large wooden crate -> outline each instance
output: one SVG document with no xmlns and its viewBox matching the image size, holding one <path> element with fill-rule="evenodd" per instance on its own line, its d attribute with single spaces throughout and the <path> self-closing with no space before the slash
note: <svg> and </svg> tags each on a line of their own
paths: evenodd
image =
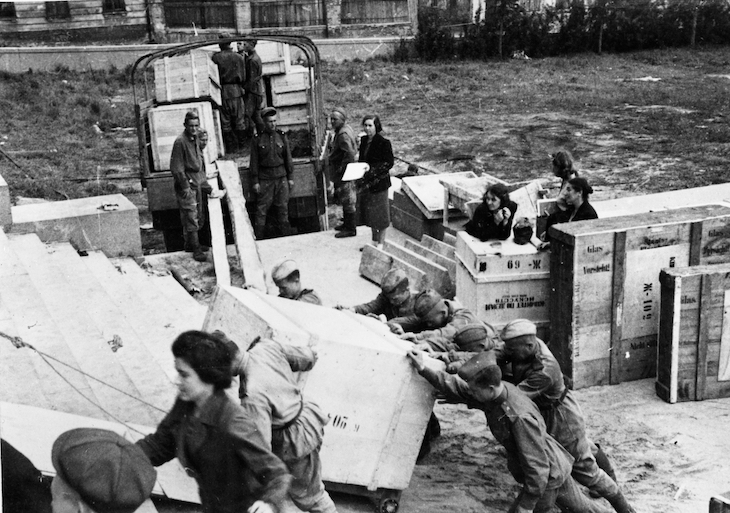
<svg viewBox="0 0 730 513">
<path fill-rule="evenodd" d="M 270 80 L 272 97 L 272 105 L 277 108 L 286 106 L 301 105 L 306 105 L 308 102 L 308 92 L 310 85 L 310 69 L 303 66 L 292 66 L 290 72 L 284 75 L 278 75 L 272 76 Z"/>
<path fill-rule="evenodd" d="M 169 103 L 199 99 L 209 99 L 219 106 L 221 105 L 221 90 L 219 74 L 217 66 L 210 58 L 210 52 L 199 50 L 183 55 L 162 58 L 154 63 L 155 95 L 157 103 Z"/>
<path fill-rule="evenodd" d="M 189 103 L 159 106 L 148 110 L 148 116 L 150 132 L 150 141 L 155 171 L 169 171 L 172 147 L 176 138 L 183 132 L 185 115 L 188 111 L 193 110 L 198 113 L 200 120 L 200 127 L 208 131 L 209 135 L 209 141 L 206 147 L 206 162 L 213 162 L 223 155 L 223 144 L 219 113 L 213 109 L 209 102 Z"/>
<path fill-rule="evenodd" d="M 438 240 L 443 240 L 445 231 L 441 218 L 427 218 L 410 198 L 401 192 L 395 191 L 390 205 L 391 221 L 394 228 L 416 239 L 421 239 L 425 234 Z M 453 216 L 456 221 L 465 219 L 462 216 Z"/>
<path fill-rule="evenodd" d="M 289 44 L 272 41 L 260 41 L 256 47 L 256 52 L 259 56 L 262 62 L 262 72 L 264 76 L 284 74 L 289 72 L 291 64 L 290 48 Z"/>
<path fill-rule="evenodd" d="M 232 287 L 218 287 L 211 302 L 203 329 L 207 331 L 221 329 L 244 350 L 256 336 L 271 337 L 283 344 L 316 345 L 319 357 L 312 371 L 301 376 L 304 396 L 318 403 L 333 421 L 326 426 L 321 454 L 323 479 L 328 482 L 345 485 L 372 492 L 404 489 L 408 486 L 434 402 L 434 389 L 412 369 L 405 354 L 412 345 L 391 334 L 387 326 L 374 319 L 328 308 Z M 427 359 L 434 368 L 443 368 L 439 362 Z"/>
<path fill-rule="evenodd" d="M 606 384 L 652 377 L 656 375 L 657 340 L 659 313 L 659 275 L 660 269 L 729 262 L 730 258 L 730 208 L 719 206 L 702 206 L 629 216 L 561 224 L 551 228 L 552 252 L 550 263 L 551 296 L 550 301 L 551 348 L 561 364 L 564 373 L 573 378 L 575 388 Z"/>
<path fill-rule="evenodd" d="M 725 397 L 730 397 L 730 264 L 665 269 L 660 273 L 661 293 L 661 306 L 659 330 L 656 391 L 661 398 L 670 403 Z"/>
<path fill-rule="evenodd" d="M 520 246 L 511 241 L 491 241 L 483 242 L 462 231 L 457 233 L 456 250 L 457 267 L 456 272 L 456 296 L 462 304 L 471 310 L 482 320 L 498 328 L 515 319 L 524 318 L 532 320 L 540 328 L 540 337 L 546 339 L 549 322 L 548 302 L 550 293 L 549 270 L 550 252 L 539 251 L 531 244 Z"/>
</svg>

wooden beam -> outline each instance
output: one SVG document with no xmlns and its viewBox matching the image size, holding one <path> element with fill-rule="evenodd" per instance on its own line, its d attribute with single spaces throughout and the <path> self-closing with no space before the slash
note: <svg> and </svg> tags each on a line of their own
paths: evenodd
<svg viewBox="0 0 730 513">
<path fill-rule="evenodd" d="M 211 233 L 211 251 L 216 277 L 217 284 L 229 286 L 231 282 L 230 268 L 227 254 L 225 232 L 223 221 L 222 210 L 220 198 L 207 198 L 208 203 L 209 221 Z M 217 177 L 207 180 L 214 192 L 218 192 L 219 190 Z"/>
</svg>

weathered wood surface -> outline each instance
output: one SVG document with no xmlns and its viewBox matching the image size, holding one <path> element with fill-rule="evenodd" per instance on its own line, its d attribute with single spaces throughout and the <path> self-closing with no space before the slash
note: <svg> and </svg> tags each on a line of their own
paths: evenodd
<svg viewBox="0 0 730 513">
<path fill-rule="evenodd" d="M 359 270 L 360 274 L 379 286 L 385 273 L 392 268 L 398 268 L 404 270 L 408 276 L 411 288 L 418 290 L 423 290 L 431 286 L 431 282 L 428 275 L 423 271 L 403 260 L 371 245 L 366 245 L 363 249 Z"/>
<path fill-rule="evenodd" d="M 447 176 L 451 179 L 466 178 L 477 178 L 475 174 L 471 172 L 465 172 L 461 173 L 455 173 L 447 175 L 427 175 L 402 178 L 402 192 L 408 196 L 417 206 L 423 215 L 428 219 L 442 219 L 444 207 L 443 201 L 444 195 L 444 186 L 441 181 Z"/>
<path fill-rule="evenodd" d="M 226 246 L 226 241 L 221 202 L 220 198 L 215 199 L 211 197 L 207 198 L 208 205 L 209 221 L 211 233 L 211 254 L 213 261 L 217 284 L 222 285 L 231 285 L 231 275 Z M 219 191 L 217 176 L 208 180 L 209 184 L 215 193 Z"/>
<path fill-rule="evenodd" d="M 159 59 L 154 64 L 155 88 L 155 97 L 158 102 L 165 103 L 180 101 L 192 101 L 196 99 L 211 99 L 218 107 L 222 106 L 220 81 L 218 68 L 211 59 L 209 52 L 197 50 L 181 55 Z"/>
<path fill-rule="evenodd" d="M 387 240 L 384 245 L 385 252 L 403 261 L 424 272 L 428 278 L 432 288 L 445 298 L 452 299 L 454 295 L 454 285 L 452 281 L 447 268 L 425 257 L 418 253 L 396 243 Z"/>
<path fill-rule="evenodd" d="M 453 284 L 455 283 L 456 267 L 456 259 L 446 257 L 420 243 L 407 239 L 406 239 L 404 243 L 405 248 L 410 250 L 433 262 L 446 268 Z"/>
</svg>

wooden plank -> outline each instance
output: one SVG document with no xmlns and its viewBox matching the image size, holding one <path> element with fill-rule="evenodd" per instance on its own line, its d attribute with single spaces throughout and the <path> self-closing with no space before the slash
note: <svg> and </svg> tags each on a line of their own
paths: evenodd
<svg viewBox="0 0 730 513">
<path fill-rule="evenodd" d="M 720 345 L 720 353 L 718 371 L 718 381 L 730 381 L 730 290 L 723 290 L 723 310 L 721 326 Z"/>
<path fill-rule="evenodd" d="M 225 232 L 220 198 L 215 198 L 208 197 L 208 203 L 209 223 L 210 227 L 212 244 L 211 250 L 216 278 L 217 285 L 231 285 L 231 280 L 230 267 L 227 253 Z M 217 177 L 207 180 L 214 192 L 218 192 L 219 190 Z"/>
<path fill-rule="evenodd" d="M 189 319 L 197 325 L 202 326 L 206 314 L 207 308 L 204 304 L 200 303 L 184 289 L 184 287 L 170 274 L 159 275 L 151 274 L 147 276 L 151 285 L 164 295 L 167 300 L 176 307 L 182 316 Z"/>
<path fill-rule="evenodd" d="M 244 277 L 244 282 L 247 286 L 255 288 L 263 292 L 267 291 L 265 270 L 257 247 L 253 230 L 247 210 L 239 174 L 235 162 L 229 161 L 217 161 L 217 167 L 221 181 L 227 192 L 226 199 L 232 221 L 234 236 L 234 241 L 240 264 Z"/>
<path fill-rule="evenodd" d="M 688 265 L 693 266 L 700 264 L 702 245 L 701 241 L 702 239 L 702 222 L 693 222 L 690 226 L 690 239 L 689 243 L 690 247 L 689 261 Z"/>
<path fill-rule="evenodd" d="M 389 254 L 404 261 L 422 271 L 428 276 L 431 286 L 445 298 L 450 299 L 454 297 L 454 285 L 446 268 L 410 250 L 391 241 L 386 241 L 384 245 L 384 250 Z"/>
<path fill-rule="evenodd" d="M 457 239 L 455 235 L 450 233 L 444 233 L 442 241 L 447 244 L 455 247 Z"/>
<path fill-rule="evenodd" d="M 406 194 L 418 207 L 422 214 L 428 219 L 442 219 L 443 215 L 444 201 L 443 186 L 440 181 L 445 175 L 426 175 L 422 176 L 406 177 L 402 179 L 402 192 Z M 455 177 L 476 178 L 475 174 L 470 172 L 448 174 L 450 178 Z"/>
<path fill-rule="evenodd" d="M 359 270 L 360 274 L 379 286 L 385 273 L 392 268 L 396 268 L 403 269 L 408 276 L 411 288 L 420 291 L 432 286 L 429 278 L 424 272 L 401 259 L 375 247 L 367 244 L 363 249 Z"/>
<path fill-rule="evenodd" d="M 705 400 L 707 380 L 707 367 L 709 333 L 711 320 L 709 315 L 700 315 L 697 342 L 696 373 L 695 400 Z M 712 279 L 710 275 L 704 275 L 701 280 L 700 310 L 708 309 L 712 301 L 712 290 L 711 283 Z"/>
<path fill-rule="evenodd" d="M 87 302 L 88 296 L 93 295 L 94 289 L 102 287 L 93 276 L 76 275 L 73 268 L 59 267 L 49 255 L 44 245 L 34 236 L 24 236 L 11 240 L 14 250 L 23 256 L 25 266 L 32 281 L 41 293 L 51 318 L 62 334 L 70 351 L 78 365 L 77 369 L 94 378 L 87 378 L 100 410 L 120 421 L 130 421 L 138 419 L 151 423 L 151 417 L 146 407 L 142 407 L 139 401 L 140 393 L 119 362 L 109 342 L 114 333 L 102 333 L 92 320 L 92 303 Z"/>
<path fill-rule="evenodd" d="M 455 259 L 455 249 L 454 245 L 447 244 L 428 235 L 423 235 L 421 239 L 421 245 L 449 259 Z"/>
<path fill-rule="evenodd" d="M 406 238 L 405 243 L 405 248 L 410 250 L 433 262 L 446 268 L 453 284 L 455 282 L 456 270 L 456 260 L 452 258 L 448 258 L 416 242 Z"/>
</svg>

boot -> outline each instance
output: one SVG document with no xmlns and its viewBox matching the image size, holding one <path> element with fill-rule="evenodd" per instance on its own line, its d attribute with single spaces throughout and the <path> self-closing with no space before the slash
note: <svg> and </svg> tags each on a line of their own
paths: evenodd
<svg viewBox="0 0 730 513">
<path fill-rule="evenodd" d="M 334 230 L 339 232 L 345 230 L 346 226 L 343 219 L 342 223 L 341 221 L 337 226 L 335 226 Z"/>
<path fill-rule="evenodd" d="M 199 243 L 198 235 L 197 230 L 193 232 L 189 232 L 188 236 L 190 240 L 190 243 L 193 248 L 193 259 L 199 262 L 203 262 L 207 261 L 207 255 L 203 250 Z"/>
<path fill-rule="evenodd" d="M 354 213 L 345 213 L 343 216 L 344 229 L 335 234 L 335 238 L 341 238 L 352 237 L 356 236 L 355 215 Z"/>
<path fill-rule="evenodd" d="M 190 241 L 189 232 L 183 230 L 184 246 L 184 251 L 187 252 L 191 253 L 193 252 L 193 248 Z"/>
<path fill-rule="evenodd" d="M 238 140 L 233 132 L 224 132 L 223 136 L 225 149 L 226 154 L 235 154 L 238 150 Z"/>
<path fill-rule="evenodd" d="M 238 130 L 234 133 L 237 140 L 238 148 L 240 151 L 244 151 L 249 139 L 248 134 L 246 130 Z"/>
<path fill-rule="evenodd" d="M 610 503 L 614 510 L 618 513 L 636 513 L 635 509 L 630 505 L 620 489 L 614 494 L 604 498 Z"/>
</svg>

